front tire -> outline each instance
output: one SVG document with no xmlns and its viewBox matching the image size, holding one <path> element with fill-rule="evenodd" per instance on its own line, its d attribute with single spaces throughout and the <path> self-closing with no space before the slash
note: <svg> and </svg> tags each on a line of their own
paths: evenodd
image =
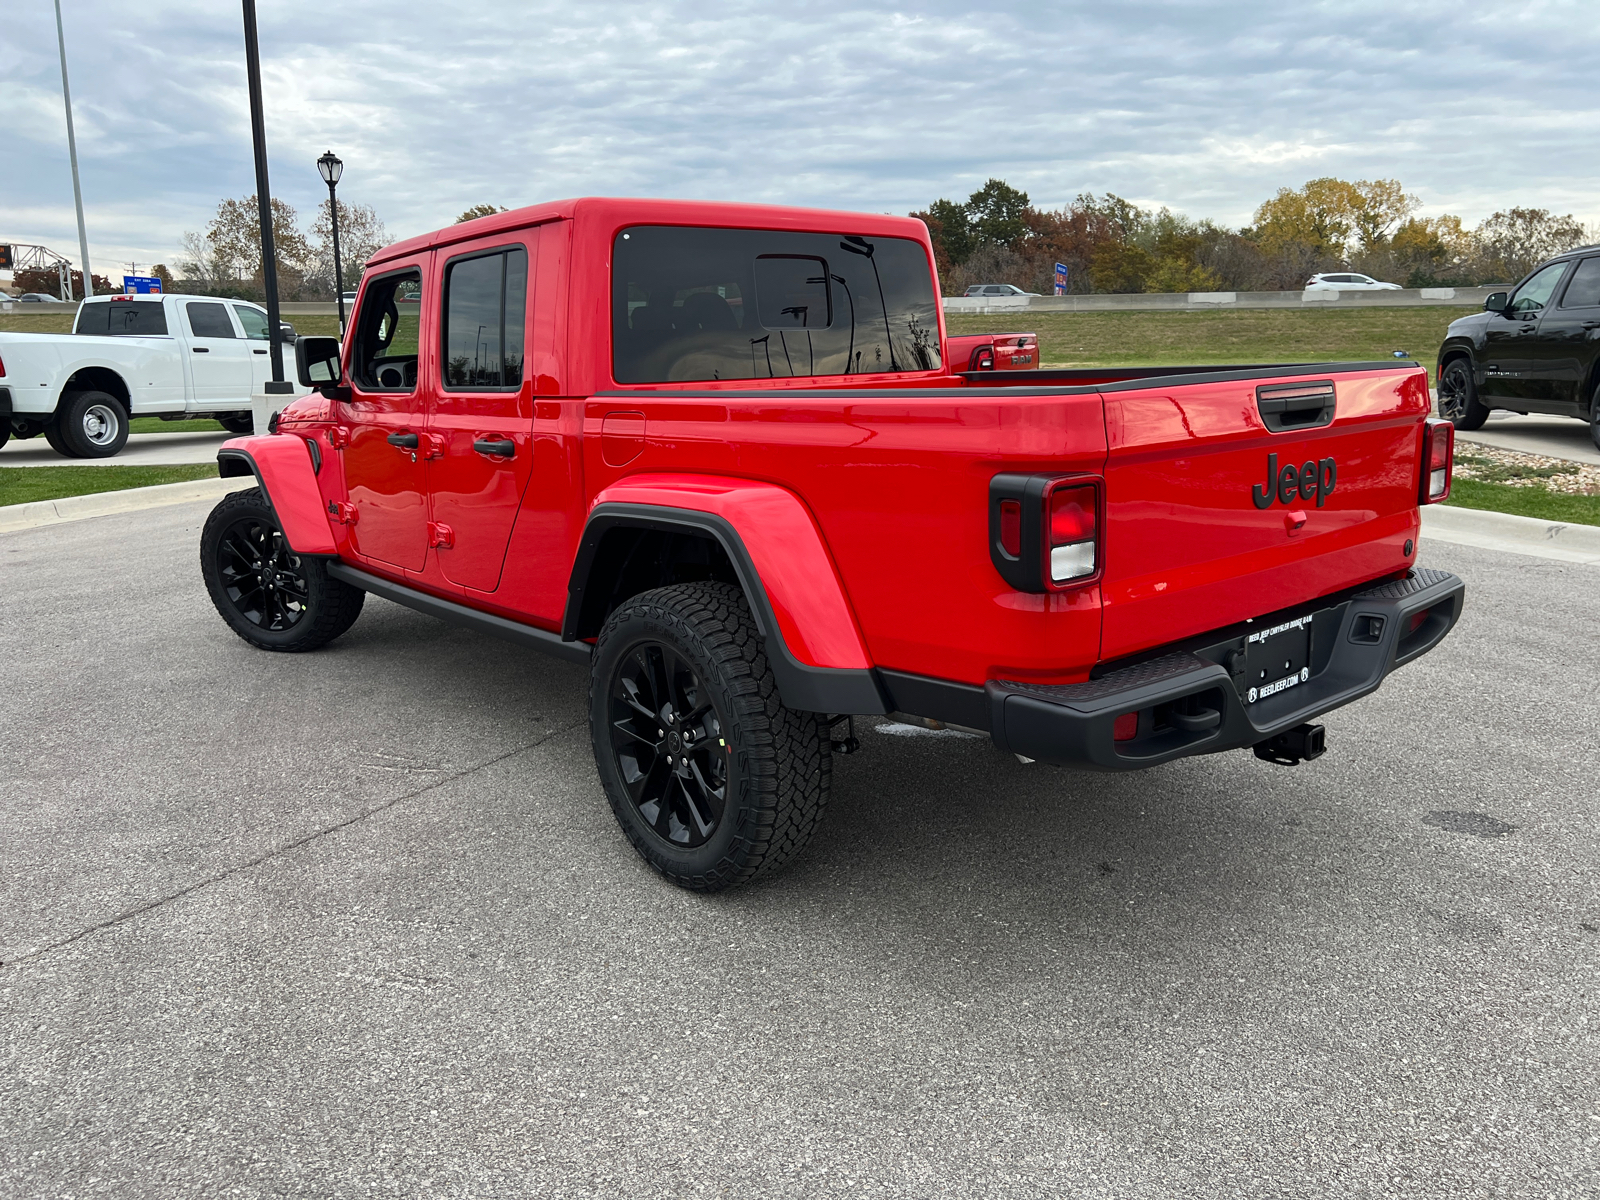
<svg viewBox="0 0 1600 1200">
<path fill-rule="evenodd" d="M 1488 418 L 1490 410 L 1480 402 L 1470 361 L 1464 358 L 1456 358 L 1447 363 L 1440 376 L 1438 390 L 1438 410 L 1440 416 L 1450 421 L 1457 430 L 1474 431 L 1481 428 Z"/>
<path fill-rule="evenodd" d="M 741 590 L 727 583 L 694 583 L 652 590 L 632 598 L 611 615 L 598 639 L 592 661 L 590 695 L 591 738 L 599 775 L 617 821 L 642 858 L 673 883 L 695 891 L 715 892 L 777 870 L 799 854 L 818 827 L 828 798 L 832 765 L 827 723 L 819 714 L 792 711 L 782 706 L 761 639 Z"/>
<path fill-rule="evenodd" d="M 101 391 L 92 390 L 68 394 L 62 399 L 55 422 L 56 432 L 67 454 L 73 457 L 96 459 L 114 456 L 125 446 L 129 433 L 129 419 L 127 411 L 116 397 Z"/>
<path fill-rule="evenodd" d="M 322 559 L 296 555 L 288 545 L 262 490 L 255 488 L 229 494 L 213 509 L 202 531 L 200 551 L 202 573 L 216 609 L 238 636 L 260 649 L 301 653 L 319 648 L 349 629 L 360 614 L 366 592 L 330 576 Z"/>
<path fill-rule="evenodd" d="M 1595 392 L 1591 400 L 1589 419 L 1590 432 L 1592 441 L 1596 448 L 1600 450 L 1600 385 L 1597 385 Z"/>
</svg>

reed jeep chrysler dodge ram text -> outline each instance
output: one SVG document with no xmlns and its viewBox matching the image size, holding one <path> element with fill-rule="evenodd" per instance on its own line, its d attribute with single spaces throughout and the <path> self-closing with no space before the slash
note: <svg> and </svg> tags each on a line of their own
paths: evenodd
<svg viewBox="0 0 1600 1200">
<path fill-rule="evenodd" d="M 1437 646 L 1461 613 L 1461 580 L 1414 566 L 1421 505 L 1449 494 L 1452 426 L 1430 418 L 1426 372 L 1410 363 L 1004 372 L 950 368 L 928 232 L 914 219 L 753 206 L 585 198 L 486 217 L 388 247 L 368 264 L 346 342 L 303 337 L 296 348 L 301 382 L 318 390 L 285 408 L 272 433 L 227 441 L 221 470 L 260 482 L 218 504 L 202 533 L 202 569 L 220 614 L 243 639 L 263 649 L 311 650 L 349 628 L 368 592 L 589 664 L 592 741 L 601 782 L 623 830 L 650 864 L 681 885 L 712 891 L 781 865 L 804 845 L 822 814 L 846 716 L 871 714 L 986 731 L 1000 748 L 1028 758 L 1118 771 L 1239 747 L 1287 763 L 1321 752 L 1319 715 L 1376 689 L 1388 672 Z"/>
</svg>

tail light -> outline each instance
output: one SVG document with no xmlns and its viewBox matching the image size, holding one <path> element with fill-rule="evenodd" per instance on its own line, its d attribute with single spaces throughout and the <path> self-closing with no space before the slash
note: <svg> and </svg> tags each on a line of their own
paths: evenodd
<svg viewBox="0 0 1600 1200">
<path fill-rule="evenodd" d="M 1019 591 L 1041 593 L 1079 588 L 1098 580 L 1104 560 L 1101 544 L 1103 485 L 1099 477 L 1008 474 L 994 476 L 990 488 L 990 524 L 991 560 L 1006 582 Z"/>
<path fill-rule="evenodd" d="M 1454 427 L 1449 420 L 1430 418 L 1425 425 L 1423 469 L 1419 501 L 1423 504 L 1438 503 L 1448 498 L 1452 484 Z"/>
<path fill-rule="evenodd" d="M 6 373 L 3 358 L 0 358 L 0 377 L 4 377 Z"/>
</svg>

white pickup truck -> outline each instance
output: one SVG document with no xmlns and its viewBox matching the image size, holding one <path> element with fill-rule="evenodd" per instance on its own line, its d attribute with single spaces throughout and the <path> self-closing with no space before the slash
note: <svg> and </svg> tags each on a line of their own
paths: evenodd
<svg viewBox="0 0 1600 1200">
<path fill-rule="evenodd" d="M 61 455 L 77 458 L 104 458 L 117 454 L 127 441 L 131 416 L 213 417 L 234 433 L 252 432 L 251 400 L 271 377 L 267 314 L 261 307 L 241 301 L 189 295 L 127 296 L 90 297 L 80 305 L 72 335 L 0 332 L 0 447 L 11 437 L 28 438 L 42 433 Z M 292 326 L 280 325 L 280 342 L 294 343 Z"/>
</svg>

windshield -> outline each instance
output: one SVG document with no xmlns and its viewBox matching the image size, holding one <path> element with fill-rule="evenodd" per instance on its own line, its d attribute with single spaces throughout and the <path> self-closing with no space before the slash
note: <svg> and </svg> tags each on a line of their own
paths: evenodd
<svg viewBox="0 0 1600 1200">
<path fill-rule="evenodd" d="M 639 226 L 619 232 L 614 244 L 613 302 L 614 372 L 618 382 L 635 383 L 755 379 L 930 370 L 939 368 L 938 315 L 927 255 L 921 243 L 906 239 L 777 231 Z"/>
</svg>

